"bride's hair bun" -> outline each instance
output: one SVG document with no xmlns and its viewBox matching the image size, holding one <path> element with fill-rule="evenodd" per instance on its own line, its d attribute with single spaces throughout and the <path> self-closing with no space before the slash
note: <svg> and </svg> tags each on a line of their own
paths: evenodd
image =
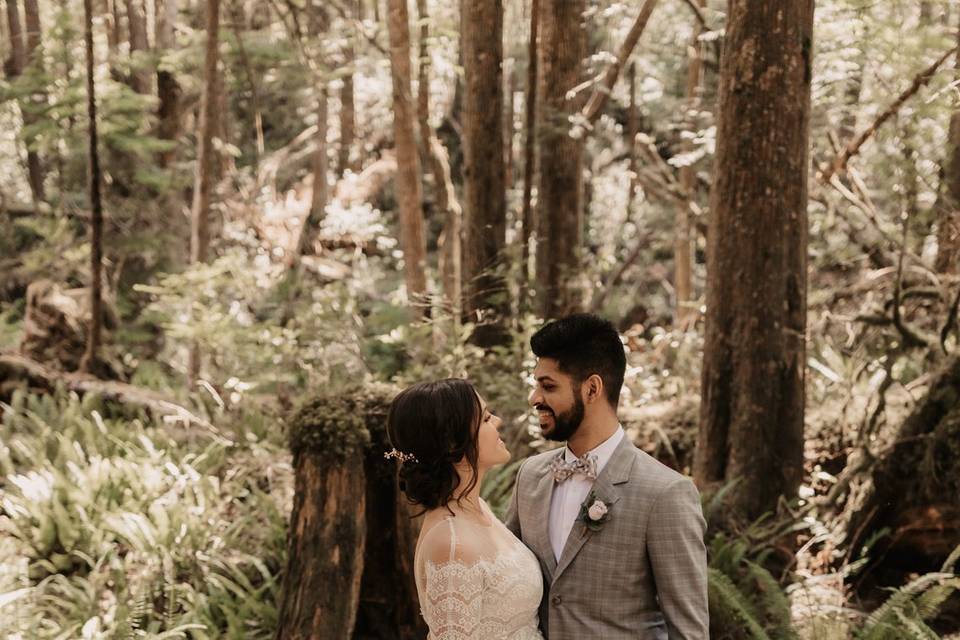
<svg viewBox="0 0 960 640">
<path fill-rule="evenodd" d="M 472 470 L 472 479 L 463 492 L 471 490 L 477 483 L 477 431 L 481 410 L 479 396 L 471 383 L 461 379 L 452 378 L 413 385 L 399 393 L 391 404 L 387 420 L 387 431 L 392 446 L 402 453 L 414 456 L 416 461 L 403 462 L 399 471 L 400 486 L 410 501 L 427 509 L 443 506 L 452 500 L 460 482 L 454 464 L 465 458 Z"/>
</svg>

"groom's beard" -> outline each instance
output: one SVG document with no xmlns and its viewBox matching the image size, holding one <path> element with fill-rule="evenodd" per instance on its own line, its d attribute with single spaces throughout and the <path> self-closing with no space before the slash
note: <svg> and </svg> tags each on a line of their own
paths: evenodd
<svg viewBox="0 0 960 640">
<path fill-rule="evenodd" d="M 554 427 L 549 433 L 543 432 L 543 437 L 548 440 L 553 441 L 567 441 L 578 429 L 582 423 L 585 413 L 585 406 L 581 398 L 575 395 L 574 400 L 574 406 L 565 412 L 557 414 L 548 405 L 538 405 L 534 408 L 538 410 L 547 410 L 553 415 L 554 423 Z"/>
</svg>

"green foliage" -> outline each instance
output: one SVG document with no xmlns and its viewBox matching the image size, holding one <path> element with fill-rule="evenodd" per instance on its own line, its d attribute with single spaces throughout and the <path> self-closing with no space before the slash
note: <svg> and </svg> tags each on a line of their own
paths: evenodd
<svg viewBox="0 0 960 640">
<path fill-rule="evenodd" d="M 5 408 L 0 433 L 0 548 L 0 635 L 32 637 L 271 638 L 276 621 L 275 603 L 285 548 L 286 511 L 291 488 L 278 479 L 274 469 L 288 463 L 282 448 L 248 435 L 239 443 L 221 435 L 196 432 L 186 439 L 159 423 L 146 422 L 89 394 L 82 401 L 62 392 L 42 397 L 17 392 Z"/>
</svg>

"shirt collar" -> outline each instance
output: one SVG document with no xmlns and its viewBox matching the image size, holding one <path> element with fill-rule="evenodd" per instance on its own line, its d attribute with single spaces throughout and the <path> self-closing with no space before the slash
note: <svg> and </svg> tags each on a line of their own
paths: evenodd
<svg viewBox="0 0 960 640">
<path fill-rule="evenodd" d="M 622 425 L 618 425 L 617 431 L 606 440 L 593 449 L 587 452 L 597 457 L 597 472 L 600 473 L 609 460 L 625 435 Z M 564 455 L 567 462 L 573 462 L 577 458 L 566 446 Z"/>
</svg>

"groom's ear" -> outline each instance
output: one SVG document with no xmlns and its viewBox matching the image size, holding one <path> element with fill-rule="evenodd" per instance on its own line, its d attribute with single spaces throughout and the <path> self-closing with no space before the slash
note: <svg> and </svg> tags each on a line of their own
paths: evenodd
<svg viewBox="0 0 960 640">
<path fill-rule="evenodd" d="M 603 382 L 601 377 L 597 374 L 593 374 L 585 380 L 583 389 L 585 393 L 587 403 L 595 402 L 603 397 Z"/>
</svg>

